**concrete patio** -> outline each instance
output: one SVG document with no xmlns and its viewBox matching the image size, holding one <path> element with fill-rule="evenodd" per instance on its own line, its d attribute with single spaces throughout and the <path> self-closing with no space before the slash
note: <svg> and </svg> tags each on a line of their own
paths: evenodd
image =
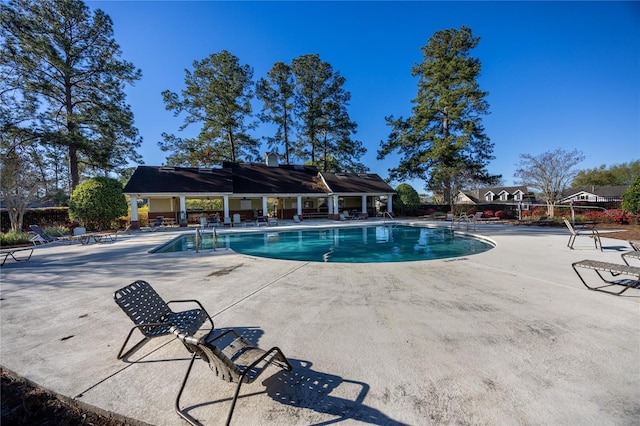
<svg viewBox="0 0 640 426">
<path fill-rule="evenodd" d="M 604 252 L 596 251 L 590 238 L 577 238 L 574 251 L 566 248 L 569 232 L 565 229 L 483 224 L 474 232 L 493 240 L 497 247 L 482 254 L 444 260 L 375 264 L 316 263 L 256 258 L 224 250 L 149 255 L 148 250 L 184 231 L 137 232 L 119 237 L 115 243 L 84 245 L 51 244 L 36 248 L 29 263 L 8 262 L 1 268 L 1 366 L 61 395 L 142 424 L 184 425 L 174 410 L 174 401 L 191 356 L 182 345 L 170 337 L 154 338 L 124 363 L 115 357 L 132 323 L 113 301 L 112 293 L 137 279 L 149 281 L 166 300 L 198 298 L 213 317 L 217 329 L 233 328 L 264 348 L 279 345 L 295 367 L 290 373 L 271 367 L 255 383 L 243 386 L 232 424 L 245 425 L 375 424 L 384 425 L 474 424 L 640 425 L 640 291 L 632 289 L 620 297 L 587 290 L 571 268 L 571 262 L 592 259 L 621 263 L 620 253 L 630 249 L 626 242 L 603 237 Z M 190 414 L 206 425 L 223 425 L 235 387 L 218 379 L 201 360 L 197 362 L 182 400 Z M 448 224 L 429 222 L 434 227 Z"/>
</svg>

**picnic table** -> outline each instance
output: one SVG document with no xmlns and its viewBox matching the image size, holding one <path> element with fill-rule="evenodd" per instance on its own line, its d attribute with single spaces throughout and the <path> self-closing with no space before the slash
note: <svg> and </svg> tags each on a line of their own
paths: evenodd
<svg viewBox="0 0 640 426">
<path fill-rule="evenodd" d="M 168 226 L 174 226 L 176 225 L 176 221 L 175 218 L 164 218 L 163 221 L 163 225 Z"/>
</svg>

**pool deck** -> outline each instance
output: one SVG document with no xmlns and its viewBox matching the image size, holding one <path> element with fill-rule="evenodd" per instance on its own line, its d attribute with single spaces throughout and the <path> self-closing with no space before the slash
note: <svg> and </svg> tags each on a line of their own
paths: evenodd
<svg viewBox="0 0 640 426">
<path fill-rule="evenodd" d="M 150 255 L 147 251 L 184 231 L 178 229 L 124 234 L 112 243 L 85 245 L 50 244 L 36 248 L 30 262 L 8 262 L 1 268 L 0 305 L 0 363 L 3 367 L 58 394 L 140 424 L 184 425 L 174 410 L 174 402 L 191 355 L 172 337 L 154 338 L 124 363 L 115 357 L 132 324 L 111 298 L 114 291 L 138 279 L 149 281 L 166 300 L 198 298 L 213 317 L 217 329 L 234 328 L 264 348 L 279 345 L 294 365 L 291 373 L 271 367 L 253 384 L 244 384 L 231 423 L 241 425 L 375 424 L 382 425 L 472 424 L 477 425 L 625 425 L 640 424 L 640 290 L 631 289 L 620 297 L 587 290 L 575 274 L 570 263 L 586 259 L 623 263 L 619 254 L 630 249 L 627 242 L 603 237 L 604 252 L 594 249 L 592 239 L 579 237 L 572 251 L 566 247 L 569 234 L 566 229 L 480 223 L 474 233 L 492 239 L 497 247 L 484 253 L 452 259 L 400 263 L 368 264 L 317 263 L 256 258 L 224 250 Z M 235 387 L 218 379 L 202 361 L 196 363 L 182 401 L 204 425 L 223 425 Z M 415 221 L 436 226 L 449 226 L 444 222 Z M 295 229 L 290 223 L 271 229 Z M 303 225 L 324 225 L 332 222 L 320 221 Z M 263 232 L 266 228 L 242 229 Z"/>
</svg>

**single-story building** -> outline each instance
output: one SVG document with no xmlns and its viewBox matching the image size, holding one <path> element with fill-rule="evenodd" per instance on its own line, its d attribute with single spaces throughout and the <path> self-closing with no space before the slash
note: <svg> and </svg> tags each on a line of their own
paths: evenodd
<svg viewBox="0 0 640 426">
<path fill-rule="evenodd" d="M 275 154 L 267 154 L 265 164 L 224 162 L 221 168 L 139 166 L 123 189 L 123 193 L 131 197 L 131 228 L 139 227 L 137 208 L 139 199 L 148 199 L 149 219 L 159 216 L 174 218 L 176 222 L 185 225 L 190 221 L 197 221 L 199 213 L 187 212 L 186 199 L 221 199 L 223 208 L 219 213 L 223 219 L 239 214 L 243 220 L 253 219 L 257 216 L 270 216 L 288 220 L 295 215 L 302 217 L 324 217 L 338 220 L 341 212 L 354 210 L 364 216 L 376 214 L 380 198 L 386 199 L 387 211 L 392 212 L 392 197 L 396 192 L 376 174 L 364 173 L 335 173 L 319 172 L 316 167 L 304 165 L 279 165 Z"/>
</svg>

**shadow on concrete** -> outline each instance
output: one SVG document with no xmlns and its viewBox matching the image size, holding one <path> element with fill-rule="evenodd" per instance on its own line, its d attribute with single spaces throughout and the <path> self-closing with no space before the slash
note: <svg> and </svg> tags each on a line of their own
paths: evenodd
<svg viewBox="0 0 640 426">
<path fill-rule="evenodd" d="M 299 360 L 290 358 L 289 360 L 293 367 L 292 371 L 280 370 L 262 382 L 267 387 L 267 394 L 277 402 L 299 408 L 311 409 L 319 413 L 332 415 L 336 418 L 318 423 L 316 425 L 328 425 L 351 419 L 377 425 L 405 425 L 392 419 L 377 409 L 365 405 L 364 401 L 369 389 L 369 385 L 362 382 L 346 379 L 336 375 L 312 370 L 310 361 Z"/>
<path fill-rule="evenodd" d="M 377 409 L 365 405 L 364 401 L 370 389 L 369 385 L 363 382 L 346 379 L 336 375 L 312 370 L 312 362 L 289 358 L 293 371 L 279 370 L 261 382 L 266 388 L 266 393 L 274 400 L 288 406 L 313 410 L 321 414 L 337 416 L 333 419 L 314 424 L 319 425 L 328 425 L 351 419 L 371 424 L 401 426 L 406 424 L 392 419 Z M 264 333 L 259 327 L 250 326 L 233 328 L 239 335 L 256 345 Z M 230 402 L 234 386 L 229 386 L 229 398 L 204 402 L 184 408 L 187 413 L 197 408 L 224 402 Z M 240 399 L 257 395 L 264 392 L 256 392 L 240 395 Z M 228 328 L 215 329 L 213 335 L 224 333 Z M 229 342 L 221 342 L 221 346 Z M 288 352 L 284 349 L 285 357 Z"/>
</svg>

